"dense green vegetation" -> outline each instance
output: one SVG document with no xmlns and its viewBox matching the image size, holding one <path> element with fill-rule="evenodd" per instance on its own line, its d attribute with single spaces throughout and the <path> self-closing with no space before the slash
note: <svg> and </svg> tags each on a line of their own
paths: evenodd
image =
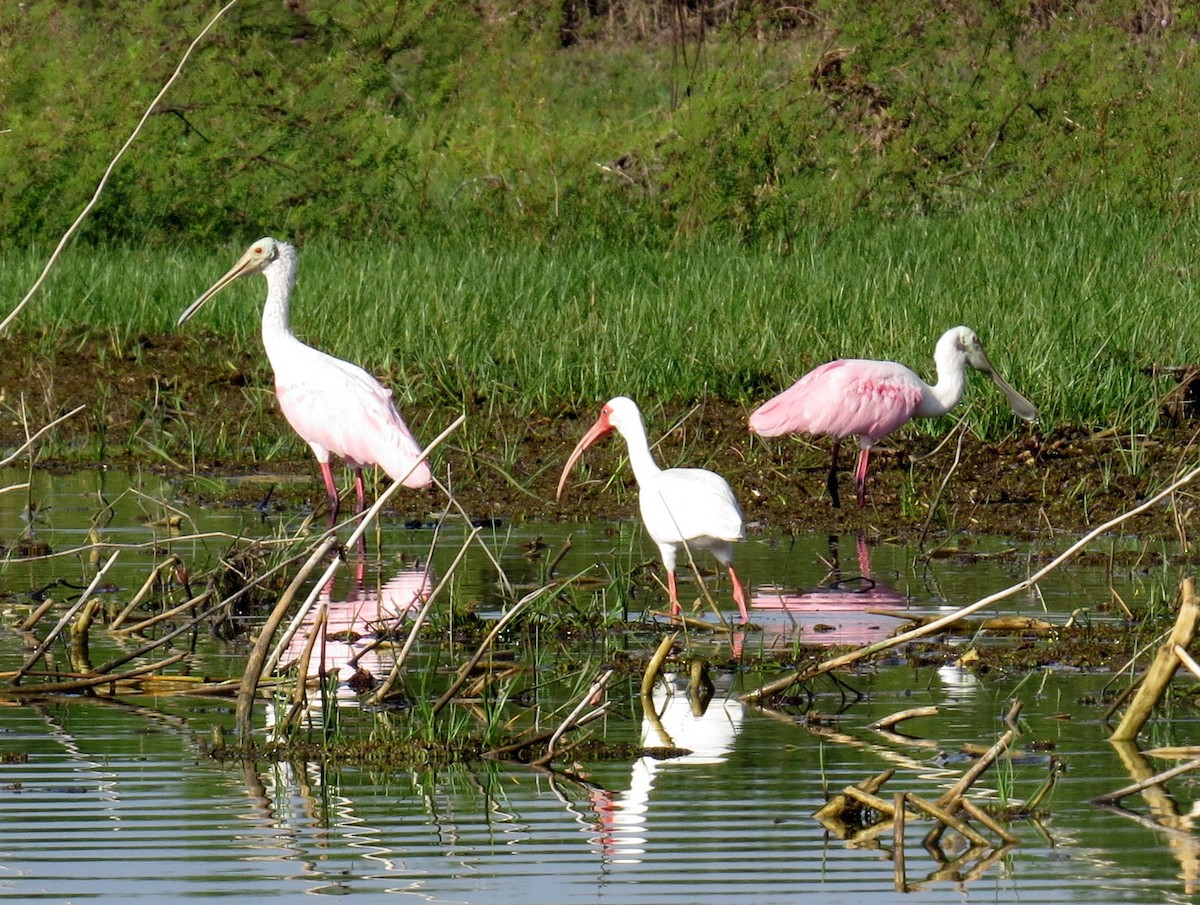
<svg viewBox="0 0 1200 905">
<path fill-rule="evenodd" d="M 1048 428 L 1060 423 L 1152 429 L 1164 387 L 1141 370 L 1194 360 L 1193 199 L 1200 180 L 1200 67 L 1194 65 L 1200 10 L 1179 3 L 843 3 L 501 2 L 478 4 L 283 3 L 242 0 L 217 24 L 125 158 L 78 238 L 16 328 L 39 344 L 104 342 L 115 357 L 137 356 L 137 336 L 172 330 L 177 313 L 259 234 L 295 240 L 304 249 L 295 312 L 297 333 L 386 377 L 410 413 L 468 404 L 517 413 L 591 404 L 618 391 L 668 404 L 714 395 L 748 405 L 768 396 L 814 364 L 842 354 L 898 358 L 927 374 L 934 339 L 955 322 L 974 326 L 1009 379 L 1038 403 Z M 216 7 L 174 0 L 139 4 L 11 4 L 0 9 L 0 269 L 4 298 L 20 299 L 143 110 Z M 252 350 L 261 287 L 236 289 L 186 330 L 228 338 L 211 356 L 215 370 L 246 367 L 236 353 Z M 1013 424 L 997 397 L 969 415 L 984 435 Z M 265 362 L 258 356 L 252 386 L 269 388 Z"/>
<path fill-rule="evenodd" d="M 1200 176 L 1197 45 L 1200 11 L 1188 4 L 1000 0 L 994 3 L 758 2 L 735 4 L 673 0 L 496 0 L 476 5 L 392 2 L 286 3 L 246 0 L 234 6 L 201 46 L 121 167 L 82 235 L 94 242 L 174 243 L 285 234 L 295 239 L 475 235 L 503 240 L 666 243 L 706 235 L 789 245 L 815 224 L 830 231 L 855 220 L 959 213 L 987 205 L 1013 211 L 1048 208 L 1077 195 L 1169 214 L 1188 210 Z M 100 173 L 217 5 L 174 0 L 141 3 L 7 3 L 0 12 L 0 234 L 9 245 L 56 239 L 92 193 Z"/>
<path fill-rule="evenodd" d="M 763 400 L 816 364 L 840 355 L 896 358 L 931 377 L 933 343 L 945 328 L 963 322 L 977 329 L 997 366 L 1041 408 L 1045 430 L 1063 422 L 1140 431 L 1154 426 L 1158 400 L 1172 384 L 1141 373 L 1151 365 L 1194 362 L 1200 307 L 1193 302 L 1193 240 L 1164 216 L 1060 204 L 1053 213 L 912 218 L 874 225 L 862 220 L 826 236 L 815 226 L 798 232 L 789 252 L 713 240 L 692 242 L 668 252 L 615 245 L 549 247 L 430 236 L 401 243 L 320 241 L 304 245 L 293 309 L 294 327 L 305 340 L 374 369 L 388 381 L 409 413 L 461 407 L 521 415 L 591 405 L 620 391 L 649 402 L 683 404 L 710 395 L 750 404 Z M 21 323 L 32 331 L 29 369 L 50 346 L 76 342 L 113 357 L 137 355 L 141 335 L 171 332 L 179 312 L 242 253 L 240 244 L 100 253 L 80 246 L 67 255 Z M 231 376 L 253 361 L 252 383 L 269 403 L 270 374 L 256 334 L 265 285 L 256 278 L 228 290 L 179 332 L 212 343 L 211 374 Z M 1015 422 L 1000 396 L 982 377 L 973 381 L 971 423 L 984 434 L 1002 432 Z M 36 253 L 0 255 L 0 293 L 17 298 L 43 263 Z M 76 336 L 78 323 L 95 325 Z"/>
</svg>

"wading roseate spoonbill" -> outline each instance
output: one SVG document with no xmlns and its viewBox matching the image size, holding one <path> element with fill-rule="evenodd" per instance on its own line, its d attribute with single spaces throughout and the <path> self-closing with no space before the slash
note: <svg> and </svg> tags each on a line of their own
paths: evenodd
<svg viewBox="0 0 1200 905">
<path fill-rule="evenodd" d="M 363 467 L 376 464 L 406 487 L 423 488 L 432 484 L 432 474 L 419 445 L 395 407 L 391 392 L 363 369 L 304 344 L 293 335 L 289 326 L 289 301 L 296 274 L 297 254 L 291 245 L 266 236 L 254 243 L 231 269 L 183 312 L 176 325 L 182 325 L 210 299 L 241 276 L 261 273 L 267 280 L 267 295 L 262 314 L 262 340 L 275 376 L 276 395 L 282 412 L 294 430 L 310 446 L 320 466 L 328 496 L 331 526 L 336 519 L 340 501 L 329 463 L 331 454 L 343 458 L 353 471 L 359 513 L 364 509 Z"/>
<path fill-rule="evenodd" d="M 1000 376 L 985 354 L 976 333 L 960 325 L 945 332 L 939 340 L 934 353 L 938 382 L 931 387 L 908 368 L 896 362 L 856 359 L 837 360 L 818 367 L 754 411 L 749 417 L 749 428 L 762 437 L 772 437 L 795 432 L 833 437 L 832 461 L 826 484 L 834 507 L 840 506 L 837 482 L 837 458 L 841 438 L 856 434 L 861 447 L 855 472 L 857 504 L 864 506 L 868 455 L 873 444 L 913 418 L 937 417 L 948 412 L 960 401 L 964 391 L 966 365 L 988 374 L 1003 392 L 1016 415 L 1027 421 L 1037 420 L 1037 409 Z"/>
<path fill-rule="evenodd" d="M 728 483 L 720 476 L 708 470 L 691 468 L 660 469 L 651 453 L 641 412 L 635 403 L 627 397 L 615 397 L 604 405 L 598 419 L 574 448 L 562 472 L 556 496 L 560 498 L 569 473 L 586 448 L 606 433 L 615 430 L 625 439 L 633 472 L 639 488 L 639 507 L 646 530 L 659 549 L 668 579 L 668 590 L 673 613 L 680 612 L 675 573 L 678 549 L 708 549 L 728 571 L 733 587 L 733 596 L 744 622 L 748 620 L 745 593 L 732 564 L 732 542 L 745 537 L 741 510 Z"/>
</svg>

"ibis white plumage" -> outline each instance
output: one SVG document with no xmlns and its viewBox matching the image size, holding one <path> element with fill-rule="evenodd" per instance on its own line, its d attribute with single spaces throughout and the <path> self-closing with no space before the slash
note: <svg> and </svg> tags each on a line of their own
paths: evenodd
<svg viewBox="0 0 1200 905">
<path fill-rule="evenodd" d="M 640 409 L 629 397 L 615 397 L 604 405 L 598 419 L 579 442 L 569 457 L 561 476 L 556 495 L 560 498 L 569 473 L 586 448 L 614 429 L 626 440 L 632 469 L 639 488 L 639 508 L 647 532 L 658 548 L 667 573 L 668 591 L 673 613 L 678 613 L 679 607 L 675 573 L 678 551 L 685 549 L 692 551 L 709 550 L 727 570 L 733 586 L 733 596 L 744 622 L 748 620 L 745 592 L 732 564 L 732 543 L 745 537 L 742 513 L 731 488 L 724 478 L 708 470 L 693 468 L 661 469 L 653 459 Z"/>
</svg>

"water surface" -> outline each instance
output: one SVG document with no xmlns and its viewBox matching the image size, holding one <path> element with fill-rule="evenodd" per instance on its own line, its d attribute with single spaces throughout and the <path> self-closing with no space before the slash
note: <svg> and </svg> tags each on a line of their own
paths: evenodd
<svg viewBox="0 0 1200 905">
<path fill-rule="evenodd" d="M 930 823 L 912 822 L 905 836 L 906 879 L 912 900 L 924 902 L 1191 902 L 1200 863 L 1189 781 L 1174 780 L 1166 795 L 1133 796 L 1126 811 L 1098 808 L 1088 800 L 1171 763 L 1110 745 L 1097 702 L 1111 676 L 1048 667 L 1029 675 L 978 674 L 945 663 L 916 667 L 899 657 L 890 665 L 843 672 L 846 687 L 818 680 L 807 707 L 772 713 L 737 700 L 763 678 L 745 670 L 715 671 L 716 696 L 697 714 L 678 677 L 659 685 L 649 711 L 622 685 L 610 691 L 618 704 L 598 729 L 610 740 L 689 749 L 674 759 L 562 763 L 559 774 L 496 761 L 438 770 L 388 771 L 303 763 L 218 763 L 202 753 L 213 726 L 232 727 L 232 700 L 210 697 L 60 698 L 28 704 L 0 703 L 0 896 L 25 901 L 167 901 L 216 896 L 289 900 L 315 895 L 404 896 L 437 902 L 496 903 L 526 902 L 723 903 L 749 893 L 757 901 L 894 902 L 898 897 L 890 834 L 870 843 L 840 840 L 811 816 L 830 794 L 890 767 L 897 771 L 885 789 L 937 797 L 966 768 L 960 746 L 993 742 L 1012 699 L 1023 701 L 1021 756 L 1005 762 L 975 787 L 978 800 L 1000 802 L 1032 795 L 1058 758 L 1066 770 L 1039 816 L 1012 822 L 1019 846 L 974 853 L 949 836 L 942 851 L 921 845 Z M 788 647 L 798 637 L 857 644 L 885 635 L 906 615 L 946 612 L 1021 580 L 1040 564 L 1036 555 L 981 558 L 1011 546 L 1002 538 L 975 539 L 971 555 L 922 560 L 913 547 L 843 538 L 754 535 L 736 551 L 739 571 L 754 588 L 754 625 L 741 644 Z M 89 530 L 124 548 L 106 578 L 113 601 L 126 601 L 170 550 L 201 574 L 243 536 L 286 537 L 303 519 L 301 512 L 185 508 L 177 486 L 159 477 L 93 473 L 35 478 L 32 536 L 63 556 L 6 564 L 0 576 L 6 628 L 0 632 L 0 671 L 20 665 L 27 642 L 11 627 L 37 597 L 50 592 L 66 603 L 88 583 L 97 566 L 86 549 Z M 543 581 L 548 558 L 572 535 L 557 572 L 612 579 L 654 556 L 632 521 L 616 525 L 495 525 L 483 534 L 507 581 L 521 589 Z M 360 583 L 350 569 L 326 592 L 331 612 L 403 611 L 406 595 L 445 574 L 471 528 L 462 521 L 416 528 L 384 524 Z M 994 610 L 1062 621 L 1073 611 L 1111 620 L 1113 594 L 1136 606 L 1178 581 L 1167 566 L 1107 569 L 1102 565 L 1065 569 Z M 454 594 L 498 613 L 504 601 L 492 558 L 472 552 L 457 575 Z M 192 670 L 213 676 L 238 675 L 247 646 L 201 633 Z M 1198 741 L 1194 712 L 1181 702 L 1151 725 L 1146 743 L 1182 745 Z M 20 491 L 0 495 L 0 540 L 11 546 L 31 527 Z M 878 733 L 869 724 L 895 710 L 936 704 L 941 714 L 903 723 L 904 736 Z M 661 598 L 644 591 L 630 603 L 599 595 L 600 606 L 627 607 L 631 619 L 662 606 Z M 636 635 L 606 639 L 601 654 L 642 644 Z M 127 642 L 96 638 L 94 658 Z M 1137 542 L 1106 538 L 1097 552 Z M 728 584 L 712 584 L 729 611 Z M 354 727 L 376 719 L 354 709 Z M 380 719 L 416 719 L 402 711 Z"/>
</svg>

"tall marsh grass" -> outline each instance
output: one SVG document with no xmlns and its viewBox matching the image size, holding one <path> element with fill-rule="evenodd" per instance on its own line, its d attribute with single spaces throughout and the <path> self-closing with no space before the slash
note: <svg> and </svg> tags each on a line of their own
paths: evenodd
<svg viewBox="0 0 1200 905">
<path fill-rule="evenodd" d="M 708 394 L 753 405 L 821 362 L 840 356 L 898 359 L 932 379 L 932 346 L 944 329 L 962 322 L 976 328 L 994 362 L 1016 387 L 1038 404 L 1046 427 L 1062 422 L 1140 430 L 1153 427 L 1157 400 L 1168 387 L 1141 372 L 1153 363 L 1182 364 L 1200 359 L 1200 307 L 1195 304 L 1192 226 L 1157 215 L 1064 201 L 1051 215 L 971 214 L 948 219 L 860 220 L 827 236 L 799 225 L 790 239 L 765 248 L 709 241 L 668 249 L 570 244 L 506 244 L 449 239 L 305 245 L 293 305 L 293 328 L 304 340 L 372 369 L 394 387 L 405 411 L 486 401 L 514 412 L 584 408 L 622 392 L 647 403 L 682 403 Z M 18 325 L 32 344 L 104 343 L 121 355 L 136 336 L 171 332 L 184 306 L 221 275 L 255 235 L 221 247 L 145 251 L 72 248 Z M 183 329 L 194 342 L 212 344 L 215 365 L 242 348 L 260 356 L 256 329 L 265 285 L 256 280 L 238 283 Z M 970 425 L 986 435 L 1004 432 L 1015 420 L 984 379 L 972 379 Z M 41 249 L 3 253 L 0 272 L 7 299 L 18 299 L 44 260 Z"/>
</svg>

